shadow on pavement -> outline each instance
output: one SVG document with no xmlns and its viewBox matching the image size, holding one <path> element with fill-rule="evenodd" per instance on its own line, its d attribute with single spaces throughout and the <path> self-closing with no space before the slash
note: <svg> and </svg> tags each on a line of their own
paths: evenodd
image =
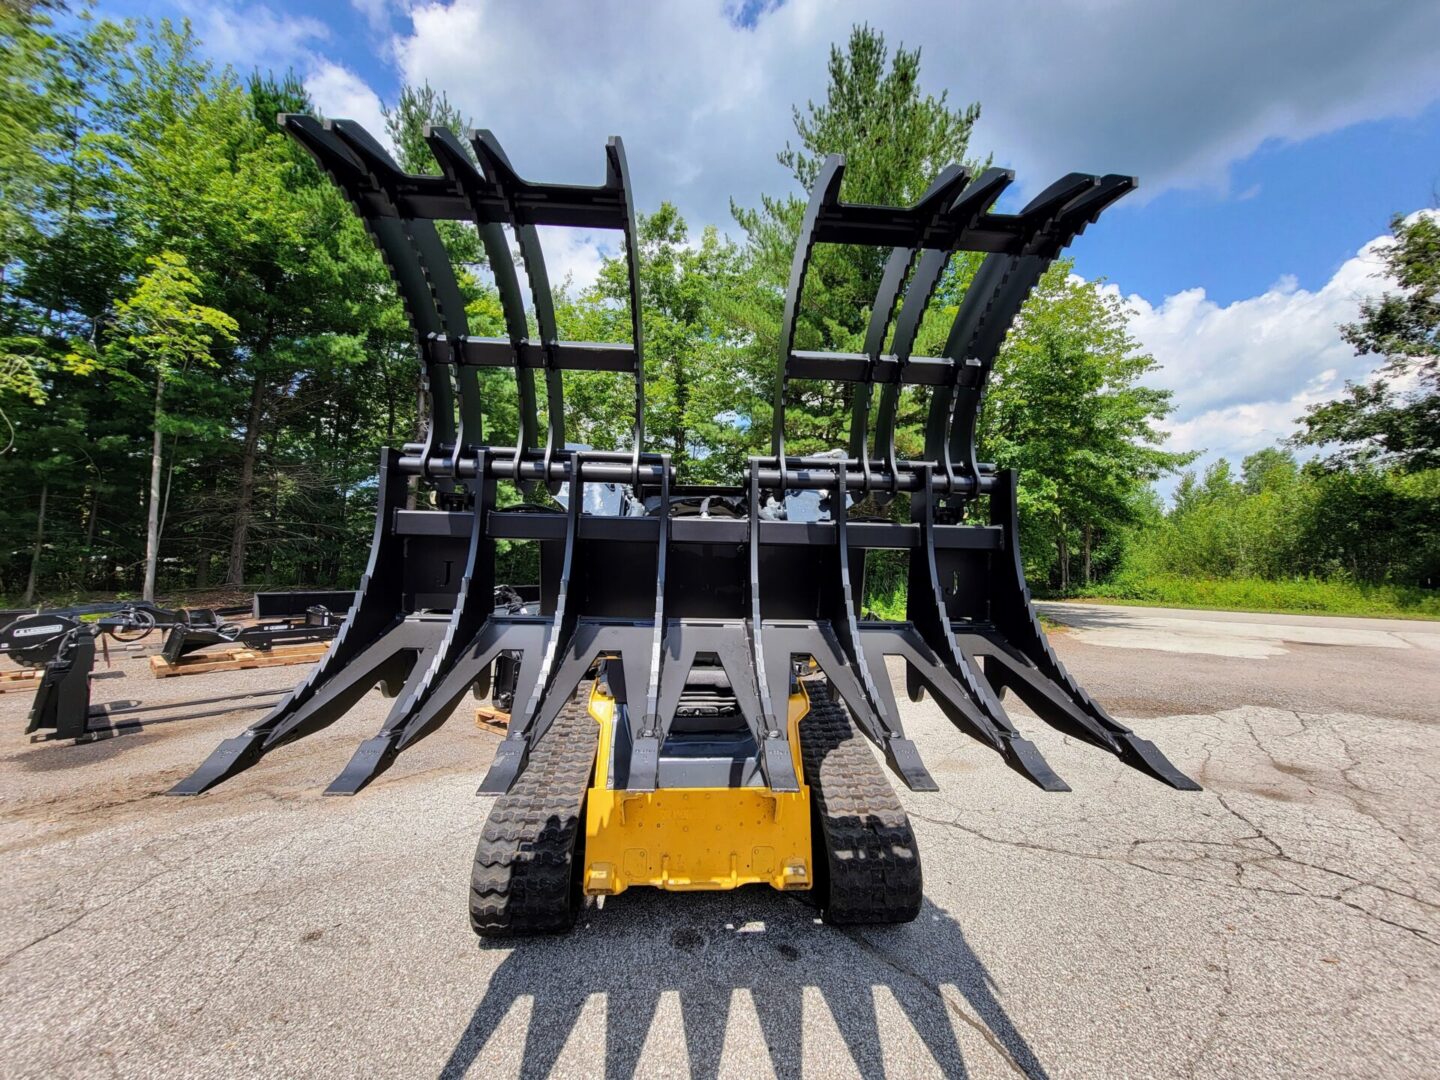
<svg viewBox="0 0 1440 1080">
<path fill-rule="evenodd" d="M 1093 629 L 1140 628 L 1147 625 L 1145 618 L 1165 618 L 1167 613 L 1164 609 L 1158 609 L 1150 616 L 1139 615 L 1134 611 L 1100 605 L 1081 607 L 1068 603 L 1036 601 L 1036 608 L 1043 617 L 1060 626 L 1079 629 Z"/>
<path fill-rule="evenodd" d="M 753 1048 L 781 1078 L 819 1071 L 813 1062 L 803 1069 L 807 1038 L 812 1049 L 838 1031 L 848 1057 L 863 1078 L 887 1075 L 886 1044 L 921 1042 L 931 1058 L 921 1069 L 959 1078 L 969 1074 L 954 1029 L 968 1025 L 1025 1076 L 1041 1080 L 1049 1076 L 997 997 L 993 981 L 953 918 L 927 900 L 916 923 L 895 927 L 841 929 L 821 925 L 813 908 L 796 898 L 756 888 L 716 894 L 658 894 L 643 888 L 609 900 L 603 912 L 592 909 L 570 936 L 518 941 L 499 966 L 440 1074 L 443 1080 L 464 1076 L 503 1027 L 506 1038 L 519 1038 L 520 1020 L 506 1016 L 522 1000 L 530 1006 L 519 1073 L 523 1077 L 549 1076 L 592 997 L 604 998 L 604 1076 L 633 1077 L 663 1008 L 660 1029 L 673 1031 L 676 1007 L 691 1076 L 713 1078 L 719 1074 L 734 1000 L 750 996 L 764 1042 Z M 501 947 L 482 942 L 482 952 Z M 726 1072 L 744 1070 L 731 1061 Z"/>
</svg>

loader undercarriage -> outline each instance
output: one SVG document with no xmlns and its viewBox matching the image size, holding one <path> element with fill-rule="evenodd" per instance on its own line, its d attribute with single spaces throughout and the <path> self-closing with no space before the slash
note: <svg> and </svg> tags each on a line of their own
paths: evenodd
<svg viewBox="0 0 1440 1080">
<path fill-rule="evenodd" d="M 1034 614 L 1019 552 L 1016 475 L 977 460 L 976 428 L 986 381 L 1021 304 L 1060 252 L 1135 182 L 1129 177 L 1068 174 L 1011 215 L 991 209 L 1014 175 L 948 166 L 912 207 L 857 205 L 838 198 L 845 163 L 833 156 L 819 172 L 798 237 L 782 318 L 769 455 L 750 458 L 739 487 L 682 488 L 668 456 L 645 450 L 645 375 L 635 220 L 623 147 L 615 138 L 606 147 L 606 182 L 594 188 L 524 181 L 490 133 L 426 132 L 440 175 L 407 175 L 358 124 L 287 115 L 281 122 L 338 184 L 384 254 L 414 328 L 429 416 L 423 440 L 383 452 L 371 559 L 344 624 L 313 674 L 261 720 L 225 743 L 171 793 L 195 796 L 335 720 L 377 684 L 396 698 L 379 732 L 361 745 L 327 794 L 356 794 L 447 718 L 468 693 L 488 694 L 494 670 L 506 671 L 512 718 L 479 789 L 499 796 L 477 853 L 471 917 L 480 933 L 511 934 L 570 926 L 583 894 L 615 894 L 634 884 L 677 890 L 757 883 L 816 892 L 831 922 L 895 922 L 915 917 L 922 883 L 914 834 L 874 755 L 913 792 L 937 787 L 902 725 L 887 660 L 903 661 L 910 698 L 929 694 L 946 718 L 1045 791 L 1070 790 L 1009 717 L 1000 697 L 1008 688 L 1048 724 L 1179 790 L 1196 785 L 1088 696 L 1054 655 Z M 630 342 L 562 341 L 538 234 L 543 225 L 617 230 L 624 235 L 630 290 Z M 861 353 L 814 352 L 796 344 L 807 269 L 816 244 L 867 245 L 887 252 Z M 565 441 L 564 374 L 579 370 L 634 381 L 634 419 L 627 446 L 578 450 Z M 852 428 L 848 447 L 819 455 L 787 452 L 786 407 L 806 379 L 852 383 Z M 463 220 L 477 228 L 503 308 L 505 337 L 472 337 L 457 277 L 433 222 Z M 912 356 L 922 318 L 957 252 L 983 253 L 940 356 Z M 882 622 L 861 611 L 867 550 L 908 554 L 906 619 Z M 539 546 L 539 600 L 501 610 L 492 605 L 500 540 Z M 486 437 L 479 368 L 509 368 L 515 375 L 518 433 Z M 926 409 L 923 456 L 907 459 L 897 450 L 897 417 L 905 394 Z M 510 235 L 530 286 L 527 312 Z"/>
<path fill-rule="evenodd" d="M 916 918 L 923 898 L 919 852 L 905 812 L 873 756 L 821 678 L 809 678 L 792 693 L 789 722 L 803 780 L 799 793 L 774 793 L 762 786 L 678 787 L 632 793 L 616 787 L 610 768 L 613 732 L 619 725 L 616 702 L 599 683 L 583 690 L 557 717 L 553 737 L 544 741 L 515 787 L 494 803 L 478 844 L 471 882 L 471 926 L 482 936 L 501 937 L 565 930 L 574 924 L 584 896 L 610 896 L 636 885 L 675 891 L 718 890 L 762 883 L 786 891 L 807 890 L 826 921 L 840 925 L 906 922 Z M 711 732 L 701 728 L 680 737 L 671 752 L 676 758 L 700 748 Z"/>
</svg>

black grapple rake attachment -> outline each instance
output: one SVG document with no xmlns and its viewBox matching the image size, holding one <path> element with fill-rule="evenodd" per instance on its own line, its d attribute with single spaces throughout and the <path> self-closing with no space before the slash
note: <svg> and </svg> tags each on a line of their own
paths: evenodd
<svg viewBox="0 0 1440 1080">
<path fill-rule="evenodd" d="M 677 707 L 698 657 L 722 669 L 756 744 L 755 768 L 775 793 L 800 790 L 785 720 L 795 658 L 812 659 L 891 769 L 915 791 L 937 788 L 902 725 L 885 658 L 903 657 L 912 699 L 928 691 L 949 719 L 1045 790 L 1069 790 L 1007 716 L 999 692 L 1008 686 L 1045 721 L 1178 789 L 1197 786 L 1089 697 L 1053 654 L 1031 606 L 1018 549 L 1015 475 L 977 462 L 974 431 L 987 376 L 1019 307 L 1052 261 L 1104 209 L 1134 186 L 1131 177 L 1072 174 L 1051 185 L 1013 216 L 990 211 L 1013 174 L 948 167 L 912 207 L 853 205 L 838 200 L 844 161 L 833 156 L 819 173 L 801 229 L 784 310 L 771 456 L 752 458 L 741 489 L 677 489 L 668 456 L 644 452 L 644 389 L 635 218 L 623 148 L 618 138 L 606 145 L 606 182 L 596 187 L 535 184 L 520 178 L 490 132 L 472 133 L 468 147 L 443 128 L 426 132 L 441 175 L 408 175 L 358 124 L 285 115 L 280 121 L 342 189 L 384 255 L 414 329 L 430 412 L 424 442 L 383 452 L 373 548 L 353 606 L 327 655 L 304 682 L 260 721 L 221 745 L 173 794 L 197 794 L 249 767 L 270 751 L 333 723 L 376 684 L 395 696 L 388 716 L 327 791 L 354 794 L 445 720 L 468 692 L 485 693 L 497 657 L 519 658 L 512 718 L 480 791 L 509 791 L 561 711 L 602 657 L 613 698 L 626 706 L 615 738 L 629 762 L 616 761 L 627 791 L 655 791 Z M 632 342 L 620 344 L 560 341 L 537 227 L 567 226 L 623 231 L 631 286 Z M 863 354 L 810 353 L 793 349 L 810 252 L 823 242 L 889 249 Z M 630 448 L 619 452 L 566 449 L 561 376 L 566 369 L 623 373 L 635 379 L 635 416 Z M 786 455 L 784 418 L 790 380 L 842 380 L 856 384 L 848 458 Z M 503 305 L 506 337 L 470 337 L 462 296 L 433 222 L 467 220 L 477 228 Z M 939 358 L 911 355 L 921 317 L 955 252 L 986 253 Z M 861 617 L 864 551 L 895 548 L 909 552 L 908 619 L 890 623 Z M 538 615 L 494 610 L 496 540 L 537 541 L 542 574 Z M 485 444 L 477 367 L 515 370 L 520 420 L 515 446 Z M 899 460 L 894 433 L 900 390 L 910 384 L 930 387 L 924 460 Z M 585 513 L 585 484 L 621 484 L 651 511 L 619 517 Z M 552 513 L 500 508 L 495 499 L 498 480 L 566 496 Z M 847 520 L 850 497 L 890 498 L 908 493 L 910 521 Z M 830 510 L 817 521 L 788 520 L 774 509 L 795 491 L 821 491 Z M 407 488 L 416 478 L 434 487 L 436 509 L 407 510 Z M 506 228 L 512 230 L 529 285 L 534 331 L 529 324 Z M 965 506 L 988 495 L 990 524 L 962 524 Z M 707 495 L 739 509 L 728 516 L 694 512 Z M 546 387 L 546 431 L 537 421 L 536 372 Z"/>
</svg>

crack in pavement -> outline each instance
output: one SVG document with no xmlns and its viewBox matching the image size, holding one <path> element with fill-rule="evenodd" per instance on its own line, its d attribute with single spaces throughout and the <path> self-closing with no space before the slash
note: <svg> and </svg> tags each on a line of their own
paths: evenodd
<svg viewBox="0 0 1440 1080">
<path fill-rule="evenodd" d="M 1433 932 L 1386 917 L 1346 898 L 1346 894 L 1360 887 L 1370 887 L 1432 907 L 1436 905 L 1371 881 L 1292 857 L 1254 821 L 1230 805 L 1221 794 L 1210 792 L 1220 806 L 1251 830 L 1250 834 L 1221 841 L 1187 840 L 1180 842 L 1194 847 L 1235 849 L 1247 840 L 1258 840 L 1270 847 L 1264 854 L 1249 850 L 1252 857 L 1231 860 L 1235 879 L 1232 883 L 1167 870 L 1135 860 L 1132 856 L 1103 852 L 1086 852 L 1028 840 L 999 837 L 959 821 L 936 818 L 911 812 L 912 818 L 942 827 L 951 828 L 993 844 L 1051 855 L 1057 855 L 1119 865 L 1163 877 L 1201 884 L 1234 888 L 1245 892 L 1300 897 L 1336 903 L 1389 926 L 1405 931 L 1431 946 L 1440 946 Z M 1244 869 L 1249 866 L 1260 866 L 1274 860 L 1331 874 L 1357 883 L 1333 894 L 1317 892 L 1299 885 L 1291 890 L 1244 881 Z M 1151 858 L 1162 863 L 1208 863 L 1213 861 L 1203 853 L 1190 858 Z M 1142 844 L 1153 842 L 1140 840 L 1131 842 L 1130 851 Z"/>
</svg>

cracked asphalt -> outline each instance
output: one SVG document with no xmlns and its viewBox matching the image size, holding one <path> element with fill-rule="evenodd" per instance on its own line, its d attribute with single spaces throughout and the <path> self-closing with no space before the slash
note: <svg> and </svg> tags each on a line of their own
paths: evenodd
<svg viewBox="0 0 1440 1080">
<path fill-rule="evenodd" d="M 489 803 L 473 794 L 496 740 L 461 711 L 358 798 L 319 795 L 389 704 L 373 693 L 349 716 L 198 800 L 155 797 L 248 720 L 244 713 L 150 726 L 140 733 L 80 747 L 26 741 L 27 694 L 0 695 L 0 1000 L 0 1074 L 7 1076 L 648 1076 L 1431 1077 L 1440 1053 L 1440 625 L 1050 605 L 1056 651 L 1085 687 L 1206 788 L 1178 793 L 1049 728 L 1013 702 L 1013 718 L 1075 790 L 1044 794 L 947 723 L 931 702 L 903 706 L 903 716 L 942 791 L 902 796 L 918 831 L 928 898 L 920 919 L 907 927 L 842 931 L 822 926 L 800 899 L 763 890 L 671 896 L 636 890 L 588 912 L 574 935 L 505 947 L 477 944 L 466 923 L 465 888 L 475 838 Z M 95 701 L 170 701 L 287 684 L 304 672 L 294 668 L 155 681 L 133 656 L 94 682 Z"/>
</svg>

